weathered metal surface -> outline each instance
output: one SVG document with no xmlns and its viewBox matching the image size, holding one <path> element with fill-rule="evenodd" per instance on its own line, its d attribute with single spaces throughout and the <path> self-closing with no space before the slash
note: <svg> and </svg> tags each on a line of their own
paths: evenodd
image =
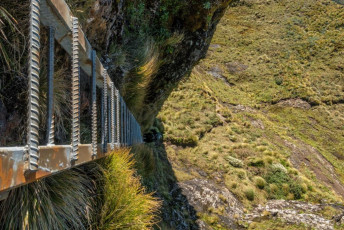
<svg viewBox="0 0 344 230">
<path fill-rule="evenodd" d="M 72 154 L 72 147 L 68 145 L 56 146 L 39 146 L 40 157 L 39 160 L 39 166 L 36 171 L 29 174 L 25 173 L 25 163 L 24 159 L 25 151 L 25 147 L 18 147 L 0 148 L 0 191 L 2 192 L 29 183 L 58 172 L 67 169 L 101 158 L 110 154 L 110 152 L 104 154 L 100 151 L 92 158 L 92 144 L 79 144 L 79 160 L 71 163 L 70 158 Z"/>
<path fill-rule="evenodd" d="M 48 88 L 48 93 L 47 97 L 48 99 L 47 112 L 47 116 L 46 141 L 48 145 L 53 145 L 54 143 L 54 135 L 55 131 L 54 124 L 54 117 L 53 94 L 53 90 L 54 84 L 53 86 L 54 68 L 54 45 L 55 41 L 54 39 L 55 35 L 55 30 L 51 25 L 48 29 L 48 72 L 47 76 Z"/>
<path fill-rule="evenodd" d="M 72 43 L 72 141 L 71 139 L 72 153 L 71 160 L 75 161 L 78 160 L 78 155 L 79 151 L 78 146 L 80 142 L 80 84 L 79 61 L 79 45 L 78 41 L 79 31 L 78 20 L 76 17 L 72 17 L 72 38 L 73 36 Z"/>
<path fill-rule="evenodd" d="M 29 90 L 28 120 L 27 141 L 28 147 L 29 171 L 36 171 L 38 167 L 39 155 L 38 149 L 39 139 L 39 83 L 40 61 L 40 0 L 31 0 L 30 3 L 30 28 L 29 55 L 29 84 L 28 82 Z"/>
</svg>

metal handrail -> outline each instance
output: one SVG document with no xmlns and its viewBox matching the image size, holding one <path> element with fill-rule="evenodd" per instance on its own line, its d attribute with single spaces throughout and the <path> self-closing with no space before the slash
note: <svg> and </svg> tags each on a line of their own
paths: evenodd
<svg viewBox="0 0 344 230">
<path fill-rule="evenodd" d="M 29 85 L 27 146 L 18 147 L 0 147 L 0 192 L 6 191 L 63 170 L 109 155 L 108 149 L 114 150 L 116 148 L 130 146 L 143 142 L 140 125 L 126 105 L 118 90 L 108 75 L 107 71 L 102 65 L 80 27 L 77 18 L 73 16 L 68 6 L 64 0 L 31 0 L 30 23 L 29 70 L 28 77 Z M 56 40 L 72 58 L 72 74 L 71 78 L 72 84 L 72 120 L 71 141 L 70 145 L 54 145 L 54 137 L 53 84 L 54 70 L 54 44 Z M 48 27 L 49 31 L 48 46 L 48 72 L 47 76 L 48 86 L 46 145 L 39 146 L 39 98 L 40 42 L 40 24 Z M 90 106 L 92 113 L 92 144 L 80 144 L 80 67 L 92 80 L 92 102 Z M 97 87 L 102 90 L 101 117 L 101 143 L 97 143 L 98 136 L 97 129 Z"/>
</svg>

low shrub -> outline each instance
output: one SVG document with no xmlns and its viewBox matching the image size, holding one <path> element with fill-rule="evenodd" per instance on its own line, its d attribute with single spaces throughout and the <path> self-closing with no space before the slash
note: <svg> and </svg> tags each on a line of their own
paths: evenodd
<svg viewBox="0 0 344 230">
<path fill-rule="evenodd" d="M 270 187 L 266 189 L 269 194 L 270 198 L 275 199 L 287 198 L 290 199 L 290 194 L 294 195 L 293 196 L 293 199 L 301 199 L 304 193 L 306 193 L 307 189 L 307 185 L 294 176 L 290 176 L 287 172 L 283 165 L 279 164 L 273 164 L 269 169 L 267 174 L 265 176 L 267 183 L 272 184 L 274 185 L 272 186 L 268 186 Z"/>
<path fill-rule="evenodd" d="M 303 194 L 306 193 L 303 190 L 303 189 L 300 183 L 297 182 L 299 181 L 293 181 L 290 185 L 290 192 L 294 195 L 294 199 L 301 199 Z"/>
<path fill-rule="evenodd" d="M 230 165 L 232 165 L 234 167 L 238 168 L 242 168 L 244 164 L 243 163 L 240 159 L 235 158 L 231 156 L 227 156 L 226 159 Z"/>
<path fill-rule="evenodd" d="M 244 190 L 244 193 L 247 199 L 251 201 L 253 201 L 255 197 L 255 193 L 253 189 L 249 188 L 248 188 Z"/>
<path fill-rule="evenodd" d="M 275 183 L 275 184 L 279 184 L 288 183 L 289 179 L 289 177 L 287 173 L 283 169 L 278 166 L 275 166 L 278 164 L 273 164 L 269 169 L 268 173 L 265 176 L 266 181 L 270 184 Z"/>
<path fill-rule="evenodd" d="M 187 146 L 192 147 L 197 146 L 198 142 L 198 138 L 197 136 L 190 133 L 186 133 L 188 134 L 183 134 L 179 136 L 170 135 L 166 136 L 166 140 L 171 142 L 173 144 L 180 146 Z"/>
<path fill-rule="evenodd" d="M 266 187 L 266 182 L 264 178 L 257 176 L 258 177 L 254 177 L 256 178 L 254 179 L 256 187 L 258 187 L 260 189 L 264 189 L 265 185 Z"/>
<path fill-rule="evenodd" d="M 247 176 L 246 173 L 246 171 L 242 170 L 238 170 L 237 173 L 238 178 L 242 180 L 247 178 L 245 177 Z"/>
<path fill-rule="evenodd" d="M 260 167 L 264 167 L 265 165 L 265 163 L 263 159 L 257 158 L 253 158 L 255 159 L 251 159 L 248 164 L 249 166 Z"/>
</svg>

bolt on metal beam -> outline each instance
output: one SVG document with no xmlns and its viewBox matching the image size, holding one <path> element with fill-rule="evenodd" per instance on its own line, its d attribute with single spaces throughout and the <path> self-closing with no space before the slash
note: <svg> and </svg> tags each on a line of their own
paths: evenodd
<svg viewBox="0 0 344 230">
<path fill-rule="evenodd" d="M 28 82 L 29 88 L 28 121 L 27 139 L 28 151 L 28 158 L 29 162 L 28 169 L 30 171 L 37 171 L 38 169 L 39 153 L 38 149 L 39 139 L 39 83 L 40 61 L 40 0 L 30 0 L 30 31 L 29 38 L 30 36 L 29 47 L 29 61 Z"/>
<path fill-rule="evenodd" d="M 54 40 L 55 34 L 55 28 L 49 25 L 48 30 L 48 72 L 47 76 L 48 88 L 48 92 L 47 99 L 48 97 L 47 114 L 46 136 L 46 139 L 47 145 L 54 145 L 54 137 L 55 132 L 54 121 L 54 95 L 53 91 L 54 85 L 53 83 L 54 79 L 54 50 L 55 38 Z"/>
<path fill-rule="evenodd" d="M 79 51 L 79 27 L 78 18 L 72 16 L 72 153 L 71 160 L 75 161 L 78 160 L 79 148 L 78 148 L 80 141 L 80 86 Z"/>
<path fill-rule="evenodd" d="M 91 55 L 92 63 L 92 155 L 93 157 L 97 155 L 97 145 L 98 147 L 97 140 L 97 102 L 96 93 L 97 89 L 96 82 L 96 52 L 97 51 L 93 50 Z"/>
</svg>

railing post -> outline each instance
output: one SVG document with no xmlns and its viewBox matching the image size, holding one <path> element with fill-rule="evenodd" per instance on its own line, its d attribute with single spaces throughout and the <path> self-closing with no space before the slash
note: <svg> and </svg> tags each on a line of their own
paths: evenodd
<svg viewBox="0 0 344 230">
<path fill-rule="evenodd" d="M 116 126 L 117 132 L 117 147 L 121 146 L 120 145 L 120 124 L 121 126 L 120 119 L 120 97 L 119 92 L 116 88 L 116 114 L 117 128 Z"/>
<path fill-rule="evenodd" d="M 97 155 L 97 144 L 98 146 L 97 137 L 97 96 L 96 90 L 97 92 L 96 79 L 96 52 L 97 51 L 93 50 L 91 55 L 92 65 L 92 155 L 93 157 Z"/>
<path fill-rule="evenodd" d="M 128 147 L 129 145 L 129 116 L 127 115 L 129 115 L 128 111 L 128 107 L 126 107 L 126 118 L 127 122 L 126 127 L 127 132 L 126 139 L 126 143 Z"/>
<path fill-rule="evenodd" d="M 107 104 L 107 117 L 108 127 L 107 132 L 108 130 L 107 135 L 107 143 L 109 143 L 111 142 L 111 114 L 111 87 L 110 89 L 110 94 L 108 91 Z M 111 148 L 111 144 L 110 144 L 110 148 Z"/>
<path fill-rule="evenodd" d="M 122 98 L 120 95 L 119 100 L 119 106 L 120 110 L 119 108 L 120 124 L 120 141 L 119 139 L 120 146 L 122 146 L 123 140 L 123 107 Z"/>
<path fill-rule="evenodd" d="M 102 143 L 103 153 L 107 152 L 107 74 L 105 69 L 103 72 L 103 86 L 102 105 Z"/>
<path fill-rule="evenodd" d="M 127 128 L 126 130 L 127 126 L 127 118 L 126 116 L 127 112 L 126 114 L 127 110 L 127 105 L 125 103 L 124 98 L 123 100 L 122 98 L 124 107 L 123 111 L 123 115 L 124 123 L 123 128 L 124 136 L 123 134 L 124 140 L 123 139 L 124 146 L 127 146 Z"/>
<path fill-rule="evenodd" d="M 120 97 L 121 101 L 121 112 L 120 110 L 121 114 L 121 146 L 123 146 L 124 142 L 124 105 L 122 97 Z"/>
<path fill-rule="evenodd" d="M 40 61 L 40 0 L 31 0 L 30 5 L 30 28 L 29 55 L 29 61 L 28 84 L 29 88 L 28 121 L 27 140 L 28 150 L 28 158 L 29 162 L 28 169 L 30 171 L 37 171 L 38 169 L 39 153 L 38 149 L 39 139 L 39 83 Z"/>
<path fill-rule="evenodd" d="M 110 86 L 111 88 L 111 146 L 112 150 L 114 150 L 115 142 L 115 87 L 113 82 L 112 81 Z"/>
<path fill-rule="evenodd" d="M 133 134 L 134 130 L 133 119 L 133 115 L 131 115 L 131 145 L 133 145 Z"/>
<path fill-rule="evenodd" d="M 125 128 L 126 133 L 125 138 L 126 136 L 125 143 L 127 147 L 128 145 L 128 108 L 126 104 L 125 103 L 126 108 L 125 106 L 125 115 L 126 123 L 125 121 L 126 127 L 125 125 L 126 130 Z"/>
<path fill-rule="evenodd" d="M 132 120 L 131 115 L 132 115 L 130 111 L 129 112 L 129 144 L 131 147 L 132 143 L 131 139 L 132 135 L 132 129 L 131 128 L 132 124 Z"/>
<path fill-rule="evenodd" d="M 74 161 L 78 160 L 79 151 L 80 135 L 80 82 L 79 59 L 79 31 L 78 18 L 72 16 L 72 156 L 71 160 Z"/>
<path fill-rule="evenodd" d="M 54 125 L 54 100 L 53 96 L 54 96 L 53 92 L 54 84 L 53 85 L 54 77 L 54 57 L 55 29 L 51 26 L 49 26 L 48 29 L 48 72 L 47 76 L 48 88 L 48 92 L 47 99 L 48 97 L 47 112 L 47 116 L 46 135 L 46 139 L 47 145 L 54 145 L 54 134 L 55 130 Z"/>
</svg>

